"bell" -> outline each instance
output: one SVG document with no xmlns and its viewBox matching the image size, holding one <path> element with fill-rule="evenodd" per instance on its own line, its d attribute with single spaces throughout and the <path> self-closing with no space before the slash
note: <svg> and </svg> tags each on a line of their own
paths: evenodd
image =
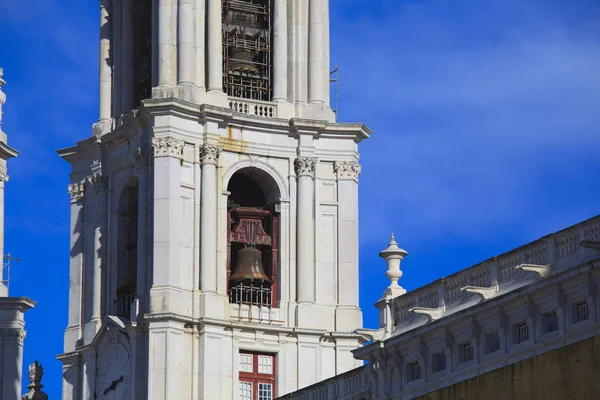
<svg viewBox="0 0 600 400">
<path fill-rule="evenodd" d="M 262 264 L 262 252 L 254 247 L 245 247 L 237 251 L 237 260 L 235 269 L 233 273 L 230 277 L 230 282 L 237 283 L 248 280 L 251 281 L 259 281 L 268 282 L 270 281 L 263 269 Z"/>
<path fill-rule="evenodd" d="M 229 69 L 233 71 L 246 72 L 250 72 L 256 74 L 260 72 L 253 62 L 252 52 L 250 50 L 238 48 L 234 50 L 231 56 L 229 63 Z"/>
</svg>

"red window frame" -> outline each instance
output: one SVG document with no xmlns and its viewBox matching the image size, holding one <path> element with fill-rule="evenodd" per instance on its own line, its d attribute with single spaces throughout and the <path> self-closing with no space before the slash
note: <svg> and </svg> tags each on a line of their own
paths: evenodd
<svg viewBox="0 0 600 400">
<path fill-rule="evenodd" d="M 259 383 L 272 384 L 272 399 L 276 398 L 276 354 L 262 353 L 246 351 L 240 351 L 240 355 L 245 354 L 252 355 L 253 372 L 251 373 L 239 371 L 239 382 L 248 382 L 252 383 L 252 400 L 258 400 L 258 391 Z M 258 373 L 258 365 L 259 356 L 267 356 L 272 358 L 272 373 L 268 374 Z M 239 368 L 239 362 L 238 364 L 238 370 Z"/>
</svg>

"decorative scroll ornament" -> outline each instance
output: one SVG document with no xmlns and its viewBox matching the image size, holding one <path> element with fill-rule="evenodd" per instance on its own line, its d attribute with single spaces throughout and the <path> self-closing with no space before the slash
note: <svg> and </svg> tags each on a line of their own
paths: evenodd
<svg viewBox="0 0 600 400">
<path fill-rule="evenodd" d="M 299 157 L 294 160 L 294 166 L 295 172 L 297 176 L 313 176 L 316 168 L 317 159 L 309 157 Z"/>
<path fill-rule="evenodd" d="M 29 390 L 26 394 L 22 396 L 21 400 L 47 400 L 48 398 L 47 394 L 42 391 L 43 386 L 41 383 L 42 378 L 44 373 L 42 365 L 36 360 L 34 363 L 29 366 L 28 372 L 28 376 L 30 383 L 27 387 Z"/>
<path fill-rule="evenodd" d="M 206 143 L 203 143 L 200 147 L 200 159 L 203 164 L 216 164 L 221 153 L 221 149 L 218 146 Z"/>
<path fill-rule="evenodd" d="M 76 203 L 82 201 L 84 196 L 84 186 L 85 186 L 83 182 L 78 182 L 80 183 L 76 183 L 68 185 L 68 191 L 71 198 L 71 203 Z"/>
<path fill-rule="evenodd" d="M 9 328 L 7 329 L 2 329 L 1 332 L 5 344 L 16 344 L 23 345 L 24 340 L 26 336 L 26 331 L 22 329 Z"/>
<path fill-rule="evenodd" d="M 0 182 L 7 182 L 9 179 L 9 177 L 6 171 L 0 171 Z"/>
<path fill-rule="evenodd" d="M 350 179 L 357 180 L 358 176 L 361 172 L 361 167 L 359 163 L 355 161 L 336 161 L 333 167 L 338 179 Z"/>
<path fill-rule="evenodd" d="M 154 150 L 154 157 L 162 157 L 164 156 L 182 158 L 183 156 L 183 151 L 185 143 L 183 139 L 172 137 L 156 137 L 152 139 L 152 146 Z"/>
</svg>

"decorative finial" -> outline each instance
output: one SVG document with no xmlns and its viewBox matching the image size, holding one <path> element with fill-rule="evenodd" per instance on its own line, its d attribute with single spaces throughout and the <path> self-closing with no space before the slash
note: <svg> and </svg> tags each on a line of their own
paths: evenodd
<svg viewBox="0 0 600 400">
<path fill-rule="evenodd" d="M 21 400 L 48 400 L 48 396 L 41 390 L 43 386 L 41 382 L 43 374 L 43 367 L 37 360 L 29 366 L 28 372 L 28 376 L 30 383 L 27 387 L 29 390 L 26 394 L 22 396 Z"/>
<path fill-rule="evenodd" d="M 402 271 L 400 269 L 400 264 L 402 260 L 408 253 L 399 247 L 395 239 L 395 235 L 392 233 L 388 247 L 379 254 L 388 264 L 388 268 L 386 275 L 390 281 L 390 286 L 385 290 L 384 295 L 385 297 L 390 296 L 393 298 L 405 294 L 406 290 L 397 284 L 402 275 Z"/>
</svg>

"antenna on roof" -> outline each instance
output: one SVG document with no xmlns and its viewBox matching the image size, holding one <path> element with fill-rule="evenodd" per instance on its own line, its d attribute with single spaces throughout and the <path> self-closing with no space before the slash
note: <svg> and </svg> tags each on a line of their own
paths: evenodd
<svg viewBox="0 0 600 400">
<path fill-rule="evenodd" d="M 4 276 L 4 270 L 7 270 L 7 278 L 8 279 L 0 281 L 7 287 L 7 291 L 9 289 L 10 279 L 11 261 L 19 262 L 23 261 L 19 258 L 12 257 L 10 253 L 9 253 L 3 257 L 2 274 L 2 279 Z"/>
<path fill-rule="evenodd" d="M 334 108 L 331 110 L 337 115 L 338 108 L 339 102 L 339 77 L 338 79 L 339 68 L 337 65 L 330 73 L 330 83 L 333 83 L 335 87 L 334 91 L 335 93 Z"/>
</svg>

